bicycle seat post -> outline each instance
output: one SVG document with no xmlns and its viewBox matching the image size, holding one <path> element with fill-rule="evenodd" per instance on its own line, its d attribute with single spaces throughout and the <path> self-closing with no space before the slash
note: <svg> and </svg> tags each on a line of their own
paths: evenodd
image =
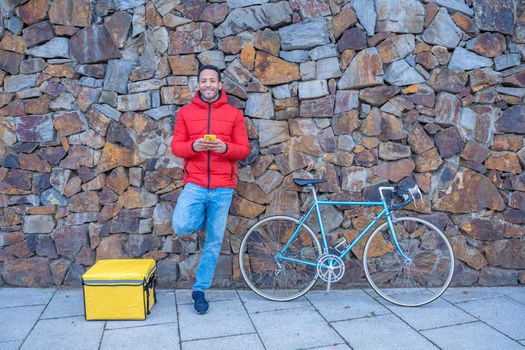
<svg viewBox="0 0 525 350">
<path fill-rule="evenodd" d="M 314 201 L 315 202 L 317 202 L 317 197 L 316 192 L 315 185 L 308 185 L 307 188 L 309 188 L 311 190 Z"/>
</svg>

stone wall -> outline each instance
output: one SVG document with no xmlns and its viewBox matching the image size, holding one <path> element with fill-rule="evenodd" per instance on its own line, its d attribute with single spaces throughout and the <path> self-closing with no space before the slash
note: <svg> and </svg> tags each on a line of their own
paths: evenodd
<svg viewBox="0 0 525 350">
<path fill-rule="evenodd" d="M 252 152 L 239 166 L 239 185 L 234 199 L 214 285 L 226 287 L 241 285 L 236 255 L 243 234 L 260 217 L 280 213 L 298 216 L 306 208 L 308 196 L 292 183 L 293 177 L 324 177 L 330 181 L 320 186 L 321 198 L 371 199 L 381 183 L 417 183 L 424 192 L 424 203 L 412 213 L 430 219 L 445 231 L 454 246 L 458 265 L 454 282 L 458 285 L 513 285 L 525 283 L 525 145 L 525 15 L 523 2 L 508 0 L 297 0 L 283 1 L 251 0 L 0 0 L 0 235 L 0 285 L 23 286 L 79 285 L 81 274 L 99 258 L 151 257 L 158 261 L 161 286 L 189 287 L 202 245 L 202 232 L 182 240 L 172 235 L 169 219 L 181 189 L 181 160 L 171 155 L 170 142 L 177 109 L 189 102 L 196 88 L 197 65 L 208 62 L 220 67 L 231 103 L 245 112 Z M 367 209 L 325 208 L 324 212 L 330 239 L 355 235 L 372 213 Z M 363 274 L 356 257 L 351 257 L 344 285 L 363 283 Z"/>
</svg>

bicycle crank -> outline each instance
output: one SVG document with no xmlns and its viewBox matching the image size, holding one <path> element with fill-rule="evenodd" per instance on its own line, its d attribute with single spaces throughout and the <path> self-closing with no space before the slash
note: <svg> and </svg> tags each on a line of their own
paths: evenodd
<svg viewBox="0 0 525 350">
<path fill-rule="evenodd" d="M 345 270 L 345 266 L 343 260 L 336 255 L 332 254 L 325 254 L 320 257 L 317 262 L 317 273 L 320 278 L 327 283 L 327 292 L 329 292 L 331 288 L 331 284 L 340 280 L 344 274 Z"/>
</svg>

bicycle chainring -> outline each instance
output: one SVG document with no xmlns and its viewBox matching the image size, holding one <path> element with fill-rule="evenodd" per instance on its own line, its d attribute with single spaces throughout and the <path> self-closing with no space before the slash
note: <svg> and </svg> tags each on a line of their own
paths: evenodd
<svg viewBox="0 0 525 350">
<path fill-rule="evenodd" d="M 317 262 L 317 271 L 319 278 L 326 282 L 330 282 L 331 283 L 339 281 L 343 277 L 345 270 L 345 265 L 342 259 L 336 255 L 332 254 L 325 254 L 320 256 Z"/>
</svg>

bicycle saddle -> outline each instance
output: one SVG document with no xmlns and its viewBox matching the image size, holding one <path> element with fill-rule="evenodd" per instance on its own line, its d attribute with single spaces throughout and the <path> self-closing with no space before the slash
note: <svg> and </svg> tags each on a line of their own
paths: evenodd
<svg viewBox="0 0 525 350">
<path fill-rule="evenodd" d="M 323 183 L 327 181 L 326 179 L 299 179 L 295 178 L 292 180 L 296 183 L 295 184 L 302 187 L 316 184 Z"/>
</svg>

